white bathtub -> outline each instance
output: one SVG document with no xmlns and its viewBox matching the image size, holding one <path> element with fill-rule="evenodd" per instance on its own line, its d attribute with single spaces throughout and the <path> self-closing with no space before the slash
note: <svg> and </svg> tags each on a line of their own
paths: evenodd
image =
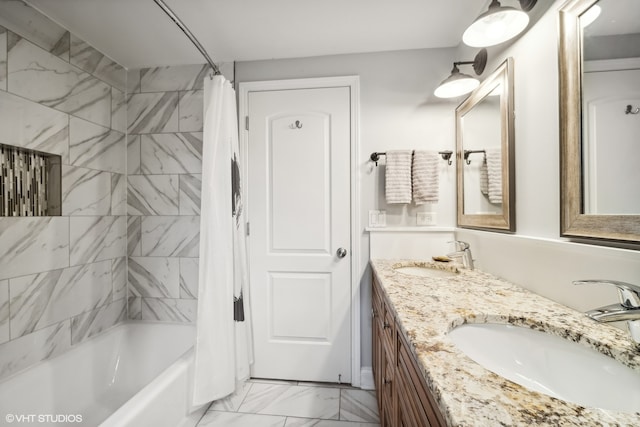
<svg viewBox="0 0 640 427">
<path fill-rule="evenodd" d="M 71 426 L 138 427 L 163 427 L 194 426 L 206 408 L 202 407 L 194 411 L 190 408 L 192 357 L 192 347 L 195 340 L 195 326 L 182 324 L 136 322 L 122 324 L 83 343 L 65 354 L 43 362 L 0 383 L 0 426 L 12 420 L 14 425 L 53 426 L 67 425 Z"/>
</svg>

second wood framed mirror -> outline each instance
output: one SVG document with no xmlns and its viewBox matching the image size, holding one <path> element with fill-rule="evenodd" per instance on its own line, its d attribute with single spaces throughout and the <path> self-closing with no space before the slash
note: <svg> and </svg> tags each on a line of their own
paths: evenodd
<svg viewBox="0 0 640 427">
<path fill-rule="evenodd" d="M 513 74 L 513 59 L 508 57 L 456 110 L 457 172 L 457 221 L 459 227 L 484 229 L 505 232 L 515 232 L 515 184 Z"/>
<path fill-rule="evenodd" d="M 640 240 L 640 193 L 638 185 L 640 174 L 637 164 L 640 147 L 637 140 L 640 127 L 640 87 L 637 83 L 640 76 L 640 54 L 637 47 L 640 33 L 640 2 L 631 0 L 570 0 L 559 10 L 559 62 L 561 177 L 561 236 L 572 238 L 589 239 L 592 244 L 601 241 L 637 244 Z"/>
</svg>

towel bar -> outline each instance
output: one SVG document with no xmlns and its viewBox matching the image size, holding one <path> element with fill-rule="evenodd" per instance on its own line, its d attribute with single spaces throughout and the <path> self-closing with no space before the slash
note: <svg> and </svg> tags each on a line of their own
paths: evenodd
<svg viewBox="0 0 640 427">
<path fill-rule="evenodd" d="M 453 152 L 449 150 L 445 150 L 447 151 L 439 151 L 438 154 L 440 154 L 443 160 L 447 161 L 448 165 L 452 165 L 452 161 L 451 159 Z M 374 162 L 376 162 L 375 163 L 377 167 L 378 163 L 380 156 L 386 156 L 386 152 L 373 152 L 370 156 L 370 160 Z"/>
</svg>

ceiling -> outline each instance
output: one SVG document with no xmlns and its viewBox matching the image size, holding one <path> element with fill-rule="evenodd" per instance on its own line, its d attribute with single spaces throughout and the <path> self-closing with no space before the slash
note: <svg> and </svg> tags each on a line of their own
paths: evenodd
<svg viewBox="0 0 640 427">
<path fill-rule="evenodd" d="M 220 0 L 164 0 L 198 39 L 215 62 L 222 62 L 302 57 L 365 52 L 427 48 L 454 47 L 459 45 L 465 28 L 489 5 L 489 0 Z M 202 63 L 204 59 L 178 28 L 152 0 L 25 0 L 30 4 L 125 67 L 134 68 L 151 66 Z M 516 0 L 502 0 L 503 5 L 517 5 Z"/>
</svg>

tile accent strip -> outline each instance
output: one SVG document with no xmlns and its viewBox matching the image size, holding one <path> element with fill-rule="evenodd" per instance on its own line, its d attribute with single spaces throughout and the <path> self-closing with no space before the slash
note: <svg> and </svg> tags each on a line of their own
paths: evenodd
<svg viewBox="0 0 640 427">
<path fill-rule="evenodd" d="M 47 216 L 60 215 L 59 208 L 56 213 L 52 207 L 60 207 L 60 171 L 61 157 L 23 149 L 6 145 L 0 144 L 0 216 Z M 52 169 L 57 169 L 57 173 L 52 173 Z"/>
</svg>

